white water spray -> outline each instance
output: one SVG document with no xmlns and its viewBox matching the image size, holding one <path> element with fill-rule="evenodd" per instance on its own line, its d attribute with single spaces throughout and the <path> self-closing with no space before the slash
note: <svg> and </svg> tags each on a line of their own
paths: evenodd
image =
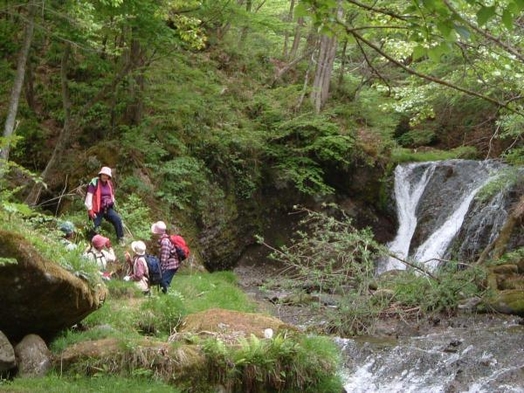
<svg viewBox="0 0 524 393">
<path fill-rule="evenodd" d="M 444 166 L 442 162 L 416 163 L 400 165 L 395 169 L 395 184 L 394 188 L 399 227 L 395 239 L 388 246 L 389 250 L 400 259 L 421 262 L 431 271 L 435 269 L 444 257 L 450 245 L 460 230 L 466 215 L 475 196 L 482 187 L 494 177 L 491 173 L 493 168 L 491 162 L 478 162 L 455 160 L 449 162 Z M 432 188 L 433 197 L 440 194 L 440 203 L 447 208 L 438 209 L 435 217 L 435 212 L 431 212 L 436 222 L 442 223 L 411 255 L 412 240 L 419 224 L 417 214 L 428 187 Z M 405 264 L 395 258 L 391 257 L 379 264 L 377 274 L 396 269 L 401 270 L 406 268 Z M 451 175 L 442 173 L 443 167 L 447 171 L 451 171 Z M 425 201 L 426 218 L 429 213 L 427 212 L 428 202 Z M 440 171 L 438 178 L 436 170 L 438 167 Z M 454 181 L 446 180 L 451 176 Z M 448 187 L 447 192 L 444 185 Z"/>
<path fill-rule="evenodd" d="M 416 208 L 431 176 L 435 168 L 435 163 L 430 163 L 417 181 L 413 181 L 413 169 L 420 164 L 409 164 L 404 166 L 398 165 L 395 170 L 395 182 L 394 189 L 399 225 L 396 237 L 388 246 L 389 250 L 400 259 L 406 259 L 409 253 L 410 244 L 417 225 Z M 397 259 L 390 257 L 384 266 L 379 269 L 379 273 L 386 271 L 397 269 L 405 269 L 405 265 Z"/>
</svg>

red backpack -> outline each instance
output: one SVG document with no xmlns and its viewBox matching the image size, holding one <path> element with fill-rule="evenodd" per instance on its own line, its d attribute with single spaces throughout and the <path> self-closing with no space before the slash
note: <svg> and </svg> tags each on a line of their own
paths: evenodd
<svg viewBox="0 0 524 393">
<path fill-rule="evenodd" d="M 188 258 L 190 254 L 190 250 L 186 243 L 186 242 L 182 236 L 178 235 L 170 235 L 169 237 L 171 242 L 174 246 L 177 255 L 180 262 L 181 262 Z"/>
</svg>

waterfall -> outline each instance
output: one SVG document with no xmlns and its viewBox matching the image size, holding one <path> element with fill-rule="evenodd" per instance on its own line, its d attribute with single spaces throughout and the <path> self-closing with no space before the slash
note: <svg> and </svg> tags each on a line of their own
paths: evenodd
<svg viewBox="0 0 524 393">
<path fill-rule="evenodd" d="M 390 251 L 402 259 L 406 259 L 408 256 L 411 239 L 415 231 L 417 220 L 415 210 L 435 167 L 433 163 L 419 166 L 418 164 L 398 165 L 395 170 L 395 182 L 394 187 L 395 197 L 399 226 L 396 237 L 388 246 Z M 405 265 L 394 258 L 389 258 L 385 266 L 381 267 L 379 273 L 386 271 L 397 269 L 403 269 Z M 415 169 L 419 167 L 424 169 L 420 176 L 415 176 Z"/>
<path fill-rule="evenodd" d="M 435 231 L 417 250 L 414 257 L 414 260 L 424 264 L 425 268 L 431 271 L 437 267 L 440 259 L 444 258 L 444 255 L 449 245 L 460 229 L 472 200 L 485 183 L 491 179 L 489 177 L 485 182 L 465 195 L 463 199 L 451 215 L 438 230 Z"/>
<path fill-rule="evenodd" d="M 471 249 L 468 237 L 476 238 L 474 254 L 487 245 L 479 241 L 479 236 L 471 235 L 485 231 L 485 227 L 489 228 L 490 232 L 487 237 L 493 239 L 508 213 L 501 205 L 500 193 L 494 196 L 490 203 L 492 207 L 489 221 L 471 218 L 468 219 L 468 229 L 461 239 L 462 243 L 457 245 L 456 240 L 465 220 L 479 190 L 497 176 L 503 166 L 493 161 L 447 160 L 448 161 L 402 164 L 397 166 L 394 173 L 394 192 L 399 226 L 395 239 L 387 245 L 389 250 L 401 259 L 425 263 L 428 270 L 434 270 L 438 265 L 439 261 L 449 256 L 452 248 L 456 247 L 471 254 Z M 379 274 L 385 271 L 396 269 L 405 269 L 405 265 L 397 259 L 391 258 L 379 263 L 377 270 Z M 476 213 L 482 215 L 488 208 L 484 206 Z"/>
</svg>

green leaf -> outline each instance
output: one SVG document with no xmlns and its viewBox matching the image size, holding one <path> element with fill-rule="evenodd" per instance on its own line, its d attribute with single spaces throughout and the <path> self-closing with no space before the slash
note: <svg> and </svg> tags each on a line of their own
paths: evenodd
<svg viewBox="0 0 524 393">
<path fill-rule="evenodd" d="M 427 56 L 427 49 L 419 45 L 413 49 L 413 53 L 412 54 L 413 60 L 417 60 Z"/>
<path fill-rule="evenodd" d="M 502 21 L 505 26 L 508 30 L 512 30 L 513 28 L 513 15 L 511 11 L 507 8 L 505 9 L 504 10 L 502 16 Z"/>
<path fill-rule="evenodd" d="M 295 6 L 294 11 L 294 18 L 297 19 L 299 18 L 308 16 L 309 14 L 308 10 L 305 4 L 306 3 L 301 2 Z"/>
<path fill-rule="evenodd" d="M 495 16 L 495 6 L 487 7 L 483 6 L 477 13 L 477 21 L 479 26 L 486 24 L 489 20 Z"/>
<path fill-rule="evenodd" d="M 514 2 L 509 5 L 514 5 L 515 8 L 516 6 L 517 12 L 514 13 L 517 13 L 523 10 L 524 10 L 524 0 L 515 0 Z"/>
<path fill-rule="evenodd" d="M 471 34 L 470 30 L 465 26 L 461 25 L 455 25 L 455 30 L 460 36 L 466 40 L 467 40 L 470 38 Z"/>
<path fill-rule="evenodd" d="M 451 33 L 453 30 L 453 26 L 448 22 L 450 21 L 438 21 L 437 23 L 437 27 L 438 29 L 446 39 L 452 38 L 451 37 Z"/>
<path fill-rule="evenodd" d="M 443 55 L 449 51 L 449 46 L 445 43 L 444 43 L 439 44 L 439 45 L 429 49 L 428 51 L 428 55 L 431 60 L 435 62 L 440 62 L 442 55 Z"/>
</svg>

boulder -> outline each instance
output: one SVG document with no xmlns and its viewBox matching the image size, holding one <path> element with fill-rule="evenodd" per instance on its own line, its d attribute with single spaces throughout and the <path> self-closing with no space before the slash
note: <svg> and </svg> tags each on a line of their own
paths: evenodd
<svg viewBox="0 0 524 393">
<path fill-rule="evenodd" d="M 18 375 L 22 377 L 40 377 L 45 375 L 52 366 L 51 358 L 51 354 L 45 342 L 37 335 L 31 334 L 24 337 L 21 342 L 16 345 L 15 350 L 18 366 Z"/>
<path fill-rule="evenodd" d="M 15 353 L 13 348 L 11 344 L 5 335 L 1 330 L 0 332 L 0 374 L 13 368 L 16 367 L 16 362 Z"/>
<path fill-rule="evenodd" d="M 486 308 L 490 311 L 501 312 L 499 313 L 517 315 L 524 318 L 524 290 L 504 290 L 502 291 L 498 291 L 494 297 L 485 302 Z"/>
<path fill-rule="evenodd" d="M 210 309 L 201 312 L 188 315 L 179 327 L 178 332 L 169 337 L 169 341 L 183 341 L 187 335 L 196 335 L 206 337 L 212 336 L 220 338 L 226 342 L 235 342 L 240 338 L 246 338 L 253 335 L 259 338 L 265 338 L 269 328 L 276 333 L 283 331 L 298 331 L 297 328 L 284 322 L 277 318 L 255 313 L 250 313 L 221 309 Z"/>
<path fill-rule="evenodd" d="M 0 230 L 0 305 L 0 330 L 14 343 L 31 333 L 37 334 L 46 340 L 51 338 L 60 331 L 77 323 L 101 306 L 107 293 L 107 289 L 101 280 L 96 283 L 91 282 L 68 271 L 53 261 L 48 260 L 41 255 L 29 241 L 19 234 Z"/>
</svg>

